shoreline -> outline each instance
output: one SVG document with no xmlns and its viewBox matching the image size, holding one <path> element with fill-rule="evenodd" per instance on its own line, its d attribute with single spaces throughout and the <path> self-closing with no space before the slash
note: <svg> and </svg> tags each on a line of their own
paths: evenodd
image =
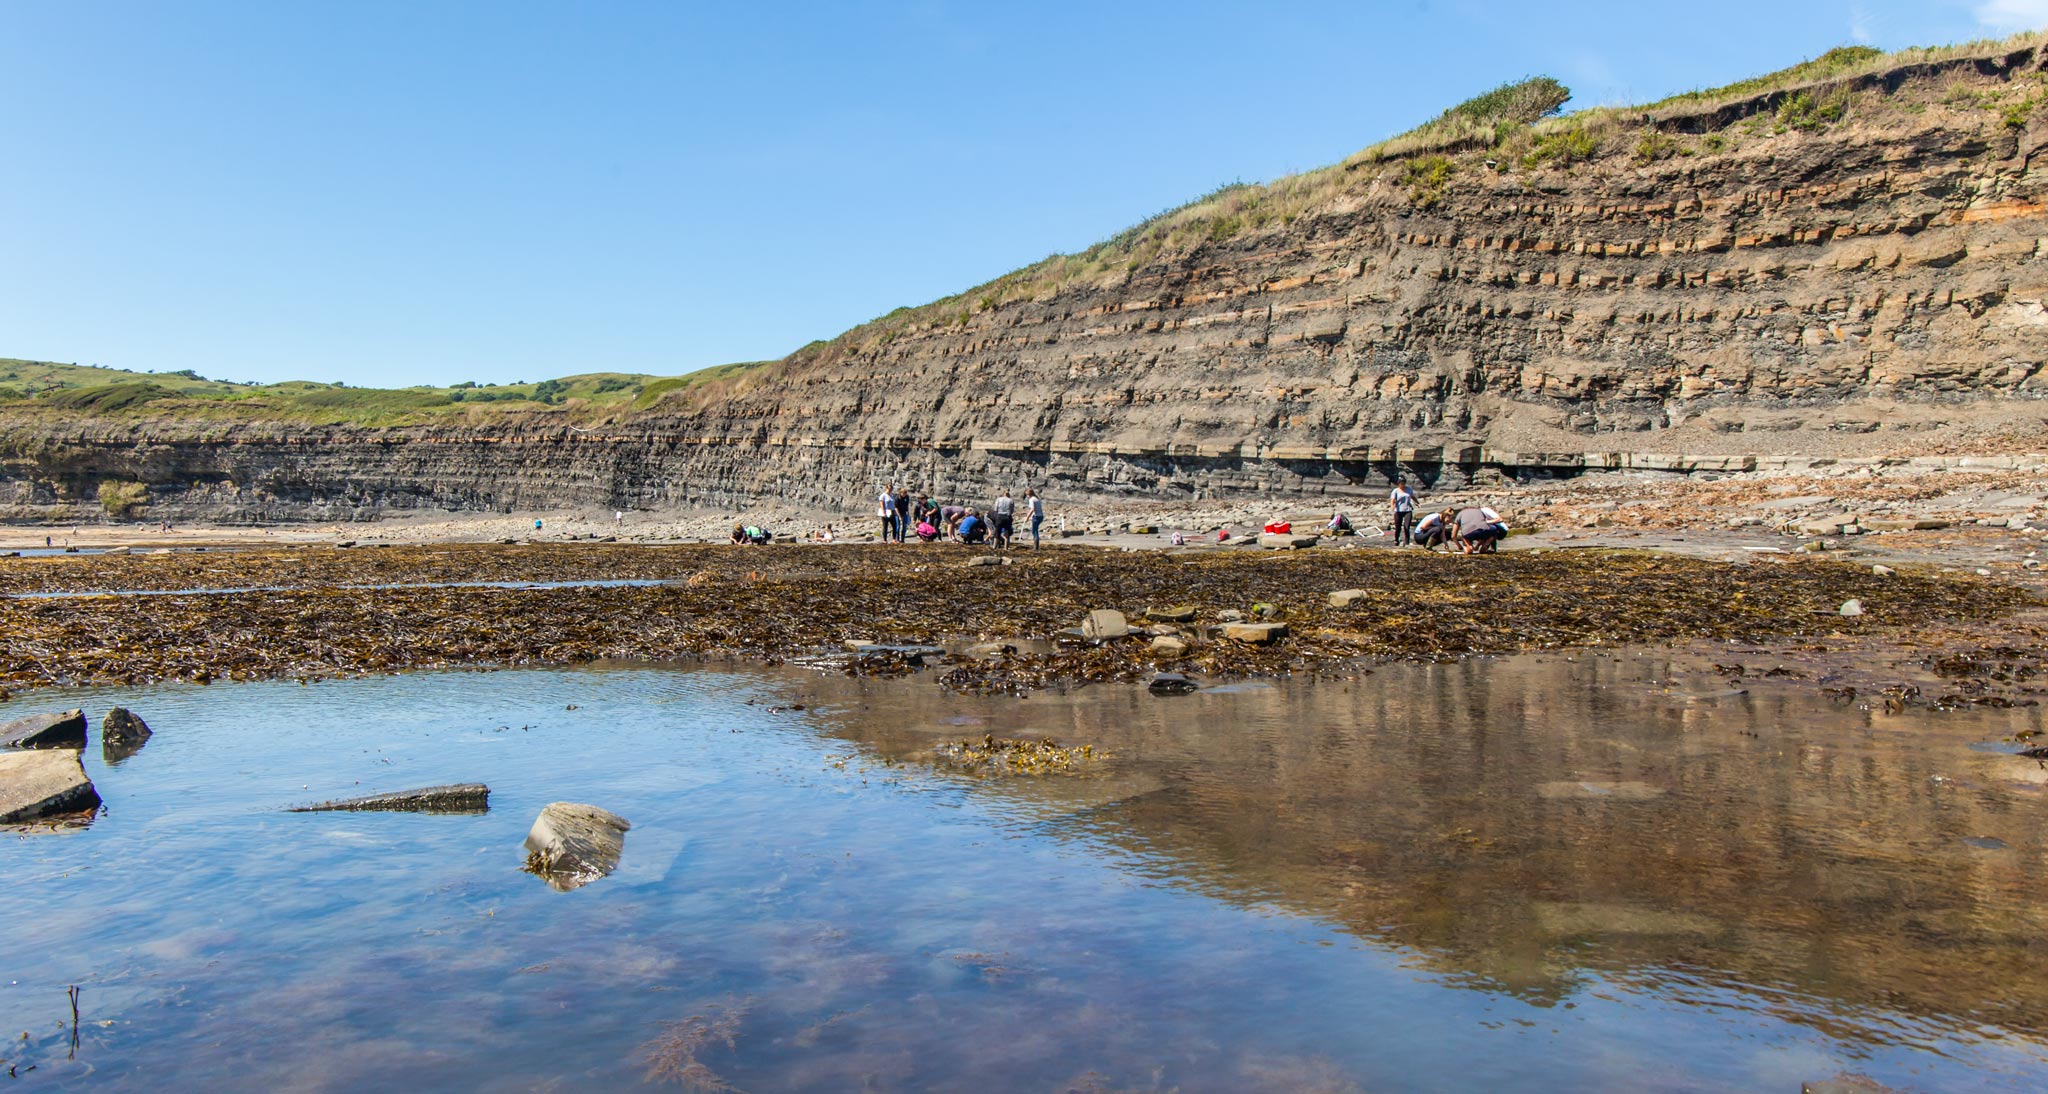
<svg viewBox="0 0 2048 1094">
<path fill-rule="evenodd" d="M 1639 550 L 1518 550 L 1477 558 L 1392 550 L 1023 551 L 1001 556 L 959 547 L 848 546 L 836 551 L 612 544 L 498 546 L 453 544 L 363 551 L 316 548 L 0 558 L 0 687 L 39 688 L 186 680 L 310 679 L 419 669 L 509 667 L 732 657 L 771 664 L 824 656 L 854 675 L 893 675 L 929 666 L 940 685 L 960 692 L 1019 693 L 1177 671 L 1219 680 L 1303 673 L 1360 674 L 1385 661 L 1434 661 L 1527 651 L 1657 647 L 1729 654 L 1731 664 L 1797 658 L 1812 685 L 1931 708 L 2038 703 L 2034 677 L 2048 675 L 2048 601 L 2027 587 L 1926 565 L 1880 574 L 1872 567 L 1799 554 L 1754 555 L 1732 562 Z M 1128 633 L 1095 641 L 1076 630 L 1093 611 L 1118 611 Z"/>
</svg>

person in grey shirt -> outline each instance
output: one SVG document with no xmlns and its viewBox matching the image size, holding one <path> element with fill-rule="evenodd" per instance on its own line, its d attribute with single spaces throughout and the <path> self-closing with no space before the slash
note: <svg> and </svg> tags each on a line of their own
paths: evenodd
<svg viewBox="0 0 2048 1094">
<path fill-rule="evenodd" d="M 995 501 L 990 512 L 990 527 L 992 544 L 999 549 L 1008 546 L 1013 532 L 1014 510 L 1014 500 L 1005 489 Z"/>
</svg>

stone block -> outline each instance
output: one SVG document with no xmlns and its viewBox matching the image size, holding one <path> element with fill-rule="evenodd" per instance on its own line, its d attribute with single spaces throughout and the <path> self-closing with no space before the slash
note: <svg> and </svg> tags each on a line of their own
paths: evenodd
<svg viewBox="0 0 2048 1094">
<path fill-rule="evenodd" d="M 0 753 L 0 823 L 21 823 L 52 815 L 85 811 L 99 806 L 100 798 L 83 769 L 79 751 L 71 749 L 36 749 L 36 750 Z"/>
<path fill-rule="evenodd" d="M 1221 626 L 1222 637 L 1252 644 L 1267 644 L 1287 636 L 1287 624 L 1278 622 L 1263 622 L 1261 623 L 1228 623 Z"/>
<path fill-rule="evenodd" d="M 1098 610 L 1090 612 L 1083 622 L 1082 631 L 1085 638 L 1098 641 L 1125 637 L 1129 632 L 1128 622 L 1123 613 L 1113 610 Z"/>
<path fill-rule="evenodd" d="M 31 715 L 0 724 L 0 749 L 39 749 L 48 748 L 81 749 L 85 746 L 87 726 L 82 710 L 74 709 L 69 711 Z"/>
</svg>

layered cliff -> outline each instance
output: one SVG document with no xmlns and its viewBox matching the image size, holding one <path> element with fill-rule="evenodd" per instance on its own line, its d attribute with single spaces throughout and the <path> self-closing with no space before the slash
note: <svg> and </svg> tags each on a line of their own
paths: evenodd
<svg viewBox="0 0 2048 1094">
<path fill-rule="evenodd" d="M 218 512 L 267 517 L 417 505 L 463 508 L 721 502 L 760 496 L 849 505 L 889 476 L 962 491 L 1027 477 L 1061 489 L 1183 496 L 1251 491 L 1310 493 L 1374 489 L 1399 464 L 1426 475 L 1591 467 L 1742 468 L 1760 459 L 2042 450 L 2048 441 L 2048 62 L 2038 35 L 1985 47 L 1876 58 L 1849 51 L 1762 81 L 1644 108 L 1428 129 L 1330 168 L 1259 187 L 1233 187 L 1083 253 L 1054 260 L 628 412 L 565 408 L 374 429 L 152 416 L 106 417 L 37 408 L 7 420 L 1 462 L 24 504 L 70 495 L 106 478 L 133 478 Z"/>
</svg>

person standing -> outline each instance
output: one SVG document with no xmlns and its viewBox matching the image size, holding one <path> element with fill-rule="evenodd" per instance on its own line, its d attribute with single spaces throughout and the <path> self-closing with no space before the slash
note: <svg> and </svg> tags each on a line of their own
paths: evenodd
<svg viewBox="0 0 2048 1094">
<path fill-rule="evenodd" d="M 885 543 L 890 541 L 894 532 L 896 521 L 895 494 L 895 484 L 890 482 L 878 498 L 878 515 L 882 523 L 882 539 Z"/>
<path fill-rule="evenodd" d="M 1043 499 L 1031 488 L 1026 488 L 1025 497 L 1033 550 L 1040 548 L 1040 529 L 1044 519 Z"/>
<path fill-rule="evenodd" d="M 907 487 L 896 490 L 894 497 L 897 526 L 897 542 L 902 543 L 907 541 L 911 515 L 910 504 L 911 499 Z"/>
<path fill-rule="evenodd" d="M 1413 544 L 1413 527 L 1416 498 L 1407 486 L 1404 477 L 1397 477 L 1390 498 L 1394 519 L 1394 542 L 1396 546 Z"/>
<path fill-rule="evenodd" d="M 1008 546 L 1013 532 L 1014 509 L 1015 503 L 1006 488 L 999 495 L 992 507 L 990 515 L 990 527 L 992 543 L 996 548 L 1001 549 Z"/>
</svg>

